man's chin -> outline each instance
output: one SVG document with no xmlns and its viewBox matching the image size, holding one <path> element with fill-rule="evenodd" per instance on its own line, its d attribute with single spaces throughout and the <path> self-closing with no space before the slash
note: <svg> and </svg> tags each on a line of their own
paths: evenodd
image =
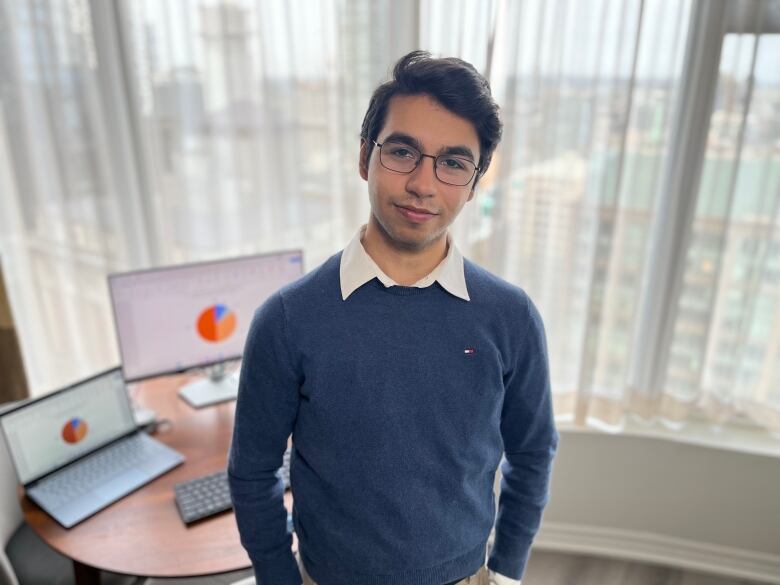
<svg viewBox="0 0 780 585">
<path fill-rule="evenodd" d="M 391 246 L 403 251 L 416 252 L 422 251 L 437 242 L 441 237 L 445 236 L 447 229 L 440 227 L 431 231 L 431 226 L 419 226 L 415 227 L 403 225 L 395 224 L 391 222 L 382 221 L 374 216 L 375 224 L 387 243 Z"/>
<path fill-rule="evenodd" d="M 439 241 L 446 234 L 446 229 L 431 233 L 404 233 L 404 230 L 392 235 L 393 244 L 399 248 L 407 251 L 418 252 L 427 248 Z"/>
</svg>

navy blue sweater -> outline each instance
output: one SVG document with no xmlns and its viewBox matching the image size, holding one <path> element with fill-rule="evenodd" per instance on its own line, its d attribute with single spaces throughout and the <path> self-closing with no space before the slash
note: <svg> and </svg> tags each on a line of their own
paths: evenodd
<svg viewBox="0 0 780 585">
<path fill-rule="evenodd" d="M 294 498 L 294 523 L 304 564 L 317 585 L 440 585 L 476 572 L 485 562 L 486 543 L 495 518 L 496 536 L 487 567 L 515 579 L 521 578 L 548 496 L 549 476 L 558 438 L 553 421 L 545 337 L 541 318 L 525 292 L 466 260 L 464 269 L 471 302 L 452 296 L 436 283 L 426 288 L 385 287 L 375 278 L 342 301 L 339 280 L 340 252 L 315 270 L 268 299 L 256 313 L 246 341 L 229 465 L 229 479 L 241 539 L 251 558 L 259 585 L 300 585 L 301 579 L 287 534 L 282 481 L 275 475 L 292 432 L 291 485 Z M 493 492 L 494 473 L 505 454 L 497 518 Z"/>
</svg>

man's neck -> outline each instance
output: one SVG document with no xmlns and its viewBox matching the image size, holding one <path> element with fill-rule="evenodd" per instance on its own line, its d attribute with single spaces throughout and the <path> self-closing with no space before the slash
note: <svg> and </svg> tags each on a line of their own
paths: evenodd
<svg viewBox="0 0 780 585">
<path fill-rule="evenodd" d="M 381 227 L 375 225 L 372 217 L 367 226 L 361 242 L 366 252 L 382 271 L 395 282 L 402 286 L 411 286 L 432 272 L 446 256 L 448 251 L 446 234 L 426 247 L 419 250 L 405 250 L 394 247 Z"/>
</svg>

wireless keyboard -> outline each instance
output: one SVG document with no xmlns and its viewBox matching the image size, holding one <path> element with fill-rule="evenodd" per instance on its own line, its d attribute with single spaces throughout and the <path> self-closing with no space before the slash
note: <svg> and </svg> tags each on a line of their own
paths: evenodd
<svg viewBox="0 0 780 585">
<path fill-rule="evenodd" d="M 232 505 L 226 470 L 215 473 L 177 484 L 173 487 L 180 516 L 185 524 L 189 524 L 204 518 L 232 509 Z M 284 482 L 285 490 L 289 487 L 290 448 L 284 453 L 283 466 L 278 470 Z M 288 528 L 291 520 L 288 516 Z"/>
</svg>

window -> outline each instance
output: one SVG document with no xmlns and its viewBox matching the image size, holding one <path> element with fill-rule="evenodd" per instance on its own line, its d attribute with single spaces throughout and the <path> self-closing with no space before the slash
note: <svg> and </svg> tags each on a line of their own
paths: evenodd
<svg viewBox="0 0 780 585">
<path fill-rule="evenodd" d="M 9 262 L 10 292 L 32 387 L 38 391 L 115 362 L 117 357 L 103 276 L 110 271 L 296 246 L 304 247 L 309 269 L 342 247 L 368 215 L 368 201 L 356 168 L 359 126 L 371 91 L 399 56 L 416 47 L 467 59 L 488 76 L 505 121 L 504 139 L 477 193 L 453 228 L 463 253 L 530 293 L 545 319 L 558 415 L 619 429 L 629 414 L 679 427 L 691 417 L 748 419 L 774 430 L 780 429 L 780 85 L 776 65 L 780 51 L 779 1 L 768 0 L 734 3 L 667 0 L 525 0 L 517 2 L 376 1 L 159 3 L 153 0 L 74 0 L 65 4 L 1 1 L 0 57 L 0 145 L 0 166 L 10 169 L 3 187 L 0 248 Z"/>
</svg>

